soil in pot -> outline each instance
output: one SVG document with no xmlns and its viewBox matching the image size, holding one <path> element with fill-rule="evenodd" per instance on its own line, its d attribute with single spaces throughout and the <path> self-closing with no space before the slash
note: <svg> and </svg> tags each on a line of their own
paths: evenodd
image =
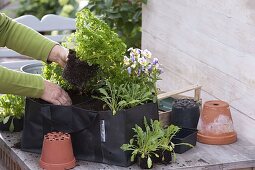
<svg viewBox="0 0 255 170">
<path fill-rule="evenodd" d="M 161 157 L 161 163 L 165 164 L 166 165 L 171 163 L 172 159 L 172 153 L 170 151 L 166 150 L 164 151 L 163 151 L 160 157 Z"/>
<path fill-rule="evenodd" d="M 12 116 L 11 116 L 6 124 L 3 124 L 3 122 L 0 123 L 0 130 L 5 131 L 9 131 L 9 129 L 12 119 L 13 119 L 14 131 L 12 132 L 19 132 L 23 130 L 23 124 L 24 120 L 22 117 L 21 119 L 13 118 L 14 117 Z"/>
<path fill-rule="evenodd" d="M 162 158 L 162 152 L 164 151 L 160 150 L 158 150 L 154 152 L 159 156 L 157 157 L 154 155 L 152 155 L 152 158 L 151 158 L 154 164 L 155 163 L 160 163 Z"/>
<path fill-rule="evenodd" d="M 150 169 L 153 168 L 153 164 L 152 162 L 152 166 L 149 168 L 147 162 L 148 158 L 147 157 L 143 158 L 142 159 L 140 155 L 138 158 L 138 166 L 139 164 L 140 168 L 145 169 Z"/>
<path fill-rule="evenodd" d="M 69 53 L 67 63 L 63 71 L 63 75 L 62 73 L 63 78 L 67 80 L 70 83 L 80 88 L 82 88 L 89 80 L 95 76 L 98 69 L 98 67 L 93 65 L 92 66 L 88 65 L 88 63 L 79 60 L 76 56 L 76 52 L 72 50 L 69 50 Z"/>
</svg>

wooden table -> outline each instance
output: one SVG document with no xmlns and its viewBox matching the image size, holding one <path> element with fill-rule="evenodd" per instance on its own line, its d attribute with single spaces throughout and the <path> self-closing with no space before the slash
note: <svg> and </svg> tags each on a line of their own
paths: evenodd
<svg viewBox="0 0 255 170">
<path fill-rule="evenodd" d="M 163 165 L 155 165 L 154 168 L 157 169 L 208 169 L 216 170 L 219 169 L 231 169 L 246 168 L 253 169 L 250 167 L 255 167 L 255 121 L 247 116 L 232 108 L 232 116 L 234 121 L 234 125 L 238 135 L 238 140 L 235 144 L 219 146 L 215 145 L 208 145 L 197 143 L 196 147 L 182 154 L 177 154 L 177 158 L 176 162 L 172 164 L 167 166 Z M 38 163 L 40 155 L 32 153 L 24 152 L 19 149 L 14 147 L 20 140 L 21 132 L 17 133 L 1 132 L 0 137 L 0 149 L 8 155 L 10 159 L 15 161 L 20 167 L 22 169 L 34 170 L 39 169 Z M 98 169 L 139 169 L 137 165 L 134 165 L 126 168 L 97 163 L 82 161 L 78 161 L 78 165 L 73 170 Z M 19 69 L 16 67 L 20 67 L 21 63 L 5 63 L 1 65 L 9 66 L 14 69 Z M 204 101 L 214 99 L 214 98 L 205 92 L 202 91 L 202 97 Z M 27 64 L 26 62 L 21 64 Z"/>
</svg>

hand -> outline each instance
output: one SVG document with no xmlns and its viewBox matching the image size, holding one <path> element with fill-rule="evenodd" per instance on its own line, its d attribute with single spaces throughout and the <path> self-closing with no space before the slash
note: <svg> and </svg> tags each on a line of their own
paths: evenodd
<svg viewBox="0 0 255 170">
<path fill-rule="evenodd" d="M 72 104 L 72 102 L 68 94 L 62 88 L 57 85 L 46 80 L 44 80 L 44 92 L 40 99 L 42 99 L 49 102 L 54 104 L 57 105 L 63 105 L 68 106 Z"/>
<path fill-rule="evenodd" d="M 59 45 L 55 45 L 52 49 L 48 57 L 48 61 L 50 61 L 58 63 L 61 67 L 65 67 L 67 60 L 67 56 L 68 58 L 69 51 L 68 49 L 64 47 Z"/>
</svg>

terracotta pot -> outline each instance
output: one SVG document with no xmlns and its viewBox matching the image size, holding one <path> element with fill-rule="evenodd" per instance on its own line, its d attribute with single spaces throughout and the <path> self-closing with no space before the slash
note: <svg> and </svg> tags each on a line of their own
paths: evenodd
<svg viewBox="0 0 255 170">
<path fill-rule="evenodd" d="M 213 144 L 220 145 L 234 143 L 237 139 L 237 135 L 235 131 L 234 130 L 233 123 L 230 110 L 229 104 L 223 101 L 218 100 L 214 100 L 212 101 L 208 101 L 204 103 L 202 114 L 201 113 L 199 122 L 198 126 L 199 131 L 197 135 L 198 139 L 199 142 L 207 144 Z"/>
<path fill-rule="evenodd" d="M 39 164 L 41 168 L 48 170 L 61 170 L 70 169 L 74 167 L 75 167 L 76 163 L 73 153 L 71 138 L 69 134 L 60 132 L 51 132 L 44 136 L 44 138 L 42 152 Z"/>
</svg>

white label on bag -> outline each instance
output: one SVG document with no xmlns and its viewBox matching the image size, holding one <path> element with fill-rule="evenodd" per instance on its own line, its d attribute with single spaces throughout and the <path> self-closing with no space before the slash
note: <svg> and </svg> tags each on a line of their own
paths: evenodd
<svg viewBox="0 0 255 170">
<path fill-rule="evenodd" d="M 101 138 L 101 142 L 106 142 L 106 138 L 105 129 L 105 120 L 101 120 L 100 122 L 100 126 Z"/>
</svg>

